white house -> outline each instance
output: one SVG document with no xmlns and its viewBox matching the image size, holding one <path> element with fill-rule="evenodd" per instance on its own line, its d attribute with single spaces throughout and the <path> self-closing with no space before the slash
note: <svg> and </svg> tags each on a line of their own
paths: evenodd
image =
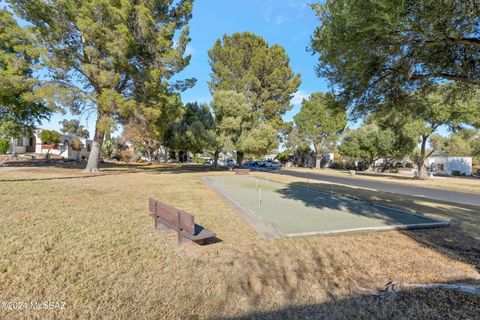
<svg viewBox="0 0 480 320">
<path fill-rule="evenodd" d="M 451 175 L 453 171 L 457 171 L 461 174 L 463 174 L 468 176 L 472 174 L 472 157 L 459 157 L 437 156 L 433 156 L 425 159 L 425 164 L 429 171 L 442 174 L 446 174 Z"/>
<path fill-rule="evenodd" d="M 29 153 L 57 155 L 63 158 L 69 159 L 80 160 L 83 158 L 87 158 L 91 148 L 92 140 L 81 138 L 68 134 L 60 134 L 60 140 L 61 142 L 56 145 L 49 145 L 43 144 L 40 137 L 41 129 L 37 129 L 31 136 L 26 136 L 15 138 L 11 138 L 10 143 L 10 153 L 21 154 Z M 78 139 L 82 145 L 79 149 L 72 147 L 72 141 Z"/>
</svg>

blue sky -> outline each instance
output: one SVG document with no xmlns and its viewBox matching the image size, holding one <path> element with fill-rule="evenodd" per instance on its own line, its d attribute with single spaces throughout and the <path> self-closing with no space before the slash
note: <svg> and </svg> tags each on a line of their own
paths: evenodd
<svg viewBox="0 0 480 320">
<path fill-rule="evenodd" d="M 197 83 L 195 87 L 182 93 L 182 101 L 187 102 L 195 101 L 204 102 L 209 102 L 211 98 L 207 83 L 210 78 L 211 70 L 208 63 L 208 51 L 219 38 L 226 34 L 237 32 L 249 31 L 264 37 L 270 45 L 279 44 L 284 47 L 291 60 L 291 66 L 295 73 L 301 73 L 302 83 L 292 102 L 294 108 L 284 116 L 285 120 L 290 120 L 298 112 L 302 98 L 307 97 L 312 92 L 328 90 L 327 82 L 317 77 L 314 70 L 317 57 L 306 51 L 311 35 L 318 24 L 314 13 L 306 1 L 300 0 L 195 0 L 192 19 L 190 23 L 190 35 L 192 40 L 188 46 L 188 51 L 192 56 L 190 65 L 178 75 L 176 79 L 196 77 Z M 65 118 L 73 118 L 69 115 L 55 114 L 50 121 L 42 124 L 41 128 L 60 129 L 59 121 Z M 82 117 L 81 121 L 93 135 L 94 130 L 95 116 Z"/>
</svg>

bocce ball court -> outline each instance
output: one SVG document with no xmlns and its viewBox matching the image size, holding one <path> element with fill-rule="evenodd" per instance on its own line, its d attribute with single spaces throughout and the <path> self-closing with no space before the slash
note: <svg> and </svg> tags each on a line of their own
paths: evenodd
<svg viewBox="0 0 480 320">
<path fill-rule="evenodd" d="M 293 184 L 285 184 L 253 176 L 235 176 L 226 175 L 203 177 L 203 181 L 225 199 L 244 220 L 265 239 L 272 239 L 285 237 L 379 231 L 441 227 L 450 226 L 451 222 L 438 220 L 415 213 L 404 211 L 389 207 L 376 205 L 356 200 L 337 197 L 332 187 L 332 193 L 319 192 L 310 188 Z"/>
</svg>

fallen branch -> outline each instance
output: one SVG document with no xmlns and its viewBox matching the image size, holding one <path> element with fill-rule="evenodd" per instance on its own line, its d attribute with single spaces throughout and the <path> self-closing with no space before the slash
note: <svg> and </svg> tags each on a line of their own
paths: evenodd
<svg viewBox="0 0 480 320">
<path fill-rule="evenodd" d="M 403 289 L 421 289 L 425 290 L 436 289 L 440 289 L 459 292 L 471 295 L 480 297 L 480 286 L 461 284 L 405 284 L 399 284 L 395 282 L 391 282 L 386 285 L 386 289 L 377 296 L 382 300 L 387 299 L 395 296 Z"/>
</svg>

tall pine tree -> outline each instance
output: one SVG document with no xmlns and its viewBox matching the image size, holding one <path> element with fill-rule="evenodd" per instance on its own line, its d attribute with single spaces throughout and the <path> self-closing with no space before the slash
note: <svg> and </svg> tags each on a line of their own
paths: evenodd
<svg viewBox="0 0 480 320">
<path fill-rule="evenodd" d="M 283 47 L 276 45 L 270 46 L 266 40 L 259 36 L 248 32 L 235 33 L 230 36 L 224 34 L 223 39 L 219 39 L 209 52 L 210 64 L 212 71 L 209 86 L 212 92 L 223 91 L 231 91 L 239 93 L 245 97 L 250 108 L 248 112 L 251 119 L 249 127 L 252 136 L 248 137 L 244 134 L 239 144 L 235 142 L 237 149 L 237 160 L 241 162 L 244 152 L 267 150 L 275 145 L 277 141 L 270 139 L 273 131 L 282 127 L 283 123 L 282 116 L 292 107 L 290 101 L 301 83 L 300 75 L 293 72 L 289 64 L 290 60 Z M 261 137 L 268 137 L 267 143 L 250 147 L 251 142 L 256 141 Z"/>
<path fill-rule="evenodd" d="M 43 86 L 44 93 L 51 93 L 51 100 L 63 107 L 84 108 L 92 108 L 96 111 L 97 117 L 93 142 L 86 169 L 88 171 L 97 171 L 100 153 L 105 133 L 109 131 L 114 124 L 134 114 L 136 109 L 145 107 L 162 108 L 171 100 L 176 91 L 182 90 L 192 85 L 192 81 L 169 83 L 170 78 L 188 65 L 191 56 L 185 56 L 186 45 L 190 41 L 188 23 L 191 17 L 193 0 L 135 0 L 129 1 L 107 0 L 35 0 L 12 0 L 8 2 L 19 17 L 31 23 L 36 37 L 47 53 L 41 58 L 51 77 L 51 87 Z"/>
</svg>

